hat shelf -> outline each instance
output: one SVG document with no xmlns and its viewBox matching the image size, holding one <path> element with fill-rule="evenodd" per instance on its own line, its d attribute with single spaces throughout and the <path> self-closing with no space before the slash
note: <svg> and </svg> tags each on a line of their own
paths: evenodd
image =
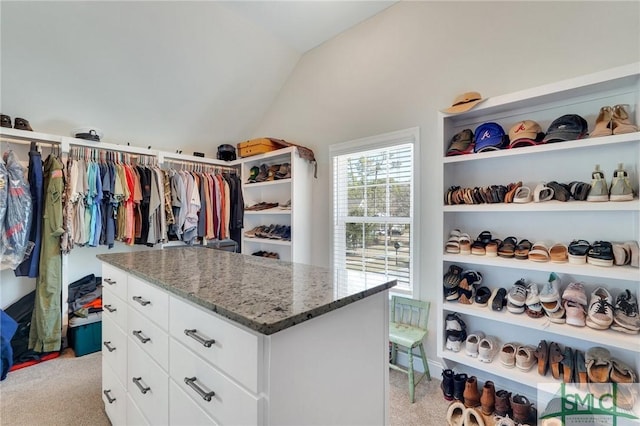
<svg viewBox="0 0 640 426">
<path fill-rule="evenodd" d="M 443 205 L 440 218 L 441 238 L 440 277 L 444 276 L 450 266 L 456 264 L 462 268 L 481 271 L 485 278 L 483 285 L 491 289 L 502 287 L 508 291 L 522 273 L 527 283 L 545 283 L 534 279 L 553 272 L 566 275 L 559 290 L 561 294 L 571 280 L 587 282 L 587 303 L 591 296 L 592 287 L 601 286 L 607 288 L 614 300 L 621 290 L 630 290 L 636 297 L 640 296 L 640 269 L 629 265 L 604 267 L 587 264 L 581 265 L 445 253 L 444 249 L 452 228 L 468 233 L 472 240 L 485 229 L 501 240 L 512 234 L 536 243 L 532 237 L 539 237 L 540 241 L 569 244 L 572 239 L 584 239 L 592 243 L 596 241 L 640 241 L 640 131 L 622 134 L 545 143 L 514 148 L 446 156 L 453 138 L 465 129 L 475 130 L 484 123 L 498 123 L 508 135 L 520 123 L 531 119 L 547 132 L 553 122 L 566 115 L 578 115 L 587 121 L 589 131 L 593 132 L 601 107 L 624 105 L 632 124 L 640 125 L 640 62 L 487 99 L 465 112 L 457 114 L 439 113 L 438 137 L 441 142 L 442 201 L 451 187 L 472 188 L 521 182 L 533 192 L 538 183 L 555 181 L 561 183 L 576 181 L 590 183 L 596 164 L 604 172 L 608 189 L 618 164 L 622 163 L 635 196 L 631 201 L 588 202 L 571 199 L 565 202 L 554 200 L 544 202 Z M 502 344 L 520 338 L 523 344 L 535 346 L 543 339 L 584 351 L 594 346 L 606 346 L 614 356 L 627 361 L 637 373 L 640 369 L 640 335 L 552 323 L 543 318 L 533 319 L 524 314 L 515 314 L 444 300 L 441 283 L 437 288 L 438 355 L 446 367 L 463 373 L 467 366 L 480 381 L 493 380 L 496 386 L 521 393 L 527 388 L 535 395 L 536 384 L 553 380 L 550 375 L 540 377 L 534 369 L 528 372 L 502 366 L 497 356 L 492 363 L 485 363 L 464 354 L 464 341 L 460 353 L 446 350 L 445 318 L 448 313 L 457 312 L 465 319 L 467 334 L 480 331 L 489 336 L 499 336 Z M 458 146 L 462 136 L 455 139 Z"/>
</svg>

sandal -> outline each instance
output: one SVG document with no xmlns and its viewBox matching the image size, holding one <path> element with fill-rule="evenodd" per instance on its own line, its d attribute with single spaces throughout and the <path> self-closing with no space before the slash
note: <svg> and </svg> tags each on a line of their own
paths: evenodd
<svg viewBox="0 0 640 426">
<path fill-rule="evenodd" d="M 528 240 L 526 239 L 522 239 L 517 245 L 515 249 L 514 254 L 516 259 L 524 260 L 528 260 L 528 255 L 532 247 L 532 243 Z"/>
<path fill-rule="evenodd" d="M 544 202 L 553 199 L 554 195 L 554 190 L 546 185 L 545 183 L 539 183 L 534 190 L 534 197 L 533 195 L 534 202 Z"/>
<path fill-rule="evenodd" d="M 585 240 L 573 240 L 568 247 L 568 257 L 569 263 L 581 265 L 586 263 L 586 258 L 587 254 L 591 247 L 590 243 Z"/>
<path fill-rule="evenodd" d="M 574 182 L 569 183 L 570 191 L 571 196 L 577 201 L 585 201 L 591 188 L 591 185 L 587 183 L 576 181 L 572 181 Z"/>
<path fill-rule="evenodd" d="M 547 186 L 553 190 L 553 199 L 555 199 L 564 202 L 569 201 L 571 195 L 570 192 L 565 185 L 559 183 L 554 181 L 548 182 Z"/>
<path fill-rule="evenodd" d="M 609 382 L 612 367 L 610 351 L 603 347 L 593 347 L 588 349 L 585 356 L 587 375 L 590 382 L 595 383 L 604 383 Z"/>
<path fill-rule="evenodd" d="M 460 249 L 459 253 L 463 255 L 470 255 L 471 253 L 471 241 L 470 236 L 466 233 L 461 233 L 459 239 L 458 238 L 459 245 L 459 249 Z"/>
<path fill-rule="evenodd" d="M 444 275 L 443 280 L 443 284 L 445 288 L 454 288 L 459 285 L 462 278 L 462 268 L 456 265 L 450 265 L 448 272 Z"/>
<path fill-rule="evenodd" d="M 615 358 L 611 358 L 612 368 L 610 374 L 610 378 L 612 382 L 619 383 L 637 383 L 637 377 L 635 371 L 629 366 L 623 362 Z"/>
<path fill-rule="evenodd" d="M 490 257 L 497 257 L 498 255 L 498 249 L 500 245 L 501 243 L 502 245 L 502 240 L 498 239 L 492 239 L 485 247 L 485 251 L 487 256 Z"/>
<path fill-rule="evenodd" d="M 548 361 L 549 349 L 546 340 L 541 340 L 538 345 L 534 353 L 538 361 L 538 374 L 544 377 L 547 373 L 549 364 Z"/>
<path fill-rule="evenodd" d="M 488 300 L 488 304 L 491 305 L 491 309 L 494 311 L 501 311 L 506 304 L 507 300 L 507 294 L 506 289 L 502 288 L 495 288 L 492 292 L 490 299 Z"/>
<path fill-rule="evenodd" d="M 551 369 L 552 375 L 554 379 L 559 379 L 561 373 L 560 368 L 560 364 L 563 359 L 563 355 L 557 342 L 551 342 L 549 346 L 549 353 L 548 357 L 549 361 L 549 365 Z"/>
<path fill-rule="evenodd" d="M 566 263 L 568 260 L 568 255 L 567 246 L 560 243 L 556 243 L 550 248 L 549 253 L 551 262 L 556 263 Z"/>
<path fill-rule="evenodd" d="M 522 182 L 520 181 L 515 183 L 510 183 L 508 187 L 507 188 L 507 193 L 506 193 L 504 202 L 506 203 L 510 203 L 514 202 L 514 198 L 517 190 L 521 187 L 522 187 Z"/>
<path fill-rule="evenodd" d="M 564 383 L 569 383 L 573 382 L 574 362 L 574 358 L 572 349 L 568 346 L 565 346 L 563 358 L 560 363 L 562 367 L 562 379 Z"/>
<path fill-rule="evenodd" d="M 513 198 L 513 203 L 528 203 L 533 201 L 533 197 L 531 193 L 531 189 L 529 187 L 525 186 L 520 186 L 515 192 Z"/>
<path fill-rule="evenodd" d="M 461 234 L 459 229 L 455 229 L 450 232 L 449 238 L 446 244 L 446 251 L 447 253 L 458 254 L 460 251 L 459 239 Z"/>
<path fill-rule="evenodd" d="M 550 256 L 549 255 L 549 250 L 543 242 L 536 242 L 532 247 L 528 255 L 528 259 L 532 261 L 539 262 L 545 262 L 549 261 Z"/>
<path fill-rule="evenodd" d="M 510 236 L 505 239 L 499 247 L 498 254 L 500 257 L 509 258 L 513 258 L 515 254 L 515 248 L 517 244 L 517 240 L 514 236 Z"/>
</svg>

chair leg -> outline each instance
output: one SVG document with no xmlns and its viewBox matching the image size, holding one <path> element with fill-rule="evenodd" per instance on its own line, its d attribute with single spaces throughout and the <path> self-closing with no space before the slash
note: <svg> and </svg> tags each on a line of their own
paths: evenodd
<svg viewBox="0 0 640 426">
<path fill-rule="evenodd" d="M 423 364 L 424 368 L 424 373 L 430 382 L 431 378 L 427 360 L 422 342 L 419 346 L 420 351 Z"/>
<path fill-rule="evenodd" d="M 414 376 L 413 359 L 413 355 L 412 348 L 408 348 L 408 369 L 409 383 L 409 387 L 410 399 L 411 403 L 414 403 L 415 379 Z"/>
<path fill-rule="evenodd" d="M 397 346 L 395 343 L 391 343 L 391 363 L 394 364 L 396 363 L 397 355 Z"/>
</svg>

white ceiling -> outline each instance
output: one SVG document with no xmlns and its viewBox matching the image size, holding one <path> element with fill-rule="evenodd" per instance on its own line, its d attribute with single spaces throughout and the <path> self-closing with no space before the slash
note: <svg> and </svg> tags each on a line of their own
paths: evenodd
<svg viewBox="0 0 640 426">
<path fill-rule="evenodd" d="M 268 31 L 299 52 L 303 53 L 319 45 L 351 27 L 367 19 L 394 4 L 398 0 L 390 1 L 342 1 L 316 0 L 314 1 L 237 1 L 221 2 L 227 7 L 242 15 Z"/>
</svg>

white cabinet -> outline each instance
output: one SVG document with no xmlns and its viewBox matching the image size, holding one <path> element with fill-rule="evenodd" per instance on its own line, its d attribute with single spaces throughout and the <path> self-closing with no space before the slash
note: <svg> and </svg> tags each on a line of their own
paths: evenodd
<svg viewBox="0 0 640 426">
<path fill-rule="evenodd" d="M 605 286 L 614 298 L 626 288 L 637 296 L 640 289 L 640 270 L 629 266 L 598 267 L 590 264 L 580 265 L 445 253 L 444 249 L 451 230 L 458 229 L 470 235 L 472 241 L 485 230 L 502 240 L 510 236 L 537 242 L 569 244 L 572 240 L 623 242 L 640 240 L 640 205 L 637 196 L 639 187 L 640 132 L 447 157 L 446 153 L 452 137 L 464 129 L 474 130 L 484 122 L 498 122 L 508 134 L 510 127 L 523 120 L 536 120 L 545 132 L 553 120 L 565 114 L 577 114 L 586 119 L 592 132 L 601 107 L 625 104 L 633 122 L 640 123 L 640 64 L 636 63 L 602 72 L 486 100 L 471 111 L 456 115 L 440 114 L 438 132 L 442 147 L 443 200 L 449 187 L 475 188 L 521 181 L 533 191 L 537 183 L 554 181 L 565 183 L 576 181 L 591 183 L 591 172 L 599 164 L 609 185 L 618 163 L 624 163 L 637 198 L 632 201 L 620 202 L 553 201 L 521 204 L 505 203 L 443 205 L 441 218 L 443 251 L 440 276 L 444 275 L 452 264 L 478 271 L 483 275 L 482 285 L 491 289 L 502 287 L 508 291 L 519 278 L 542 285 L 553 271 L 561 278 L 561 293 L 570 282 L 584 282 L 588 299 L 596 287 Z M 596 345 L 606 345 L 614 356 L 631 364 L 637 371 L 640 366 L 640 339 L 637 335 L 546 322 L 544 317 L 535 319 L 526 315 L 492 311 L 490 307 L 448 302 L 439 296 L 438 317 L 438 354 L 449 368 L 496 380 L 496 385 L 521 391 L 523 384 L 534 388 L 539 383 L 554 381 L 550 373 L 542 378 L 534 369 L 528 372 L 503 367 L 496 356 L 492 363 L 483 363 L 466 355 L 464 351 L 454 352 L 446 349 L 445 320 L 448 313 L 457 312 L 466 323 L 468 334 L 479 330 L 499 339 L 500 343 L 515 342 L 535 346 L 543 339 L 584 351 Z"/>
<path fill-rule="evenodd" d="M 243 194 L 245 206 L 252 206 L 258 203 L 278 203 L 282 207 L 290 201 L 291 208 L 286 210 L 278 207 L 265 210 L 253 211 L 245 210 L 244 219 L 244 233 L 262 225 L 279 225 L 290 226 L 291 236 L 290 241 L 275 239 L 249 237 L 243 234 L 242 245 L 242 253 L 247 254 L 252 254 L 258 251 L 276 252 L 282 260 L 304 263 L 310 263 L 310 254 L 311 240 L 310 236 L 311 182 L 313 174 L 313 165 L 299 156 L 297 148 L 290 147 L 263 154 L 243 158 L 241 171 Z M 260 169 L 263 164 L 267 169 L 271 166 L 289 164 L 291 177 L 284 179 L 275 179 L 262 182 L 248 183 L 252 167 Z"/>
</svg>

